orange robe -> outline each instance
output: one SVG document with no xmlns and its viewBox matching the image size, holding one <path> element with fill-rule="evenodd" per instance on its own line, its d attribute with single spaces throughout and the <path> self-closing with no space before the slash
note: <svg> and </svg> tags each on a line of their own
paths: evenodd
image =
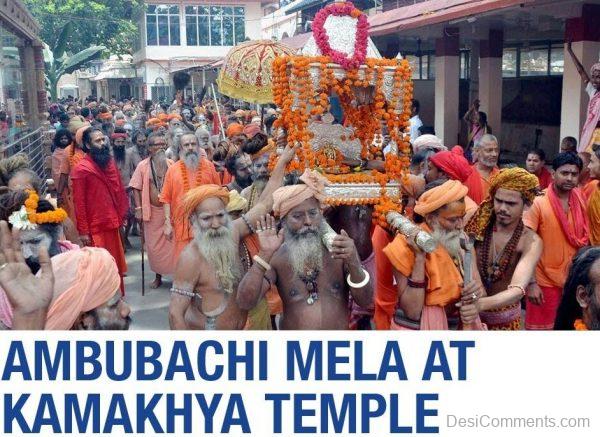
<svg viewBox="0 0 600 437">
<path fill-rule="evenodd" d="M 424 303 L 420 323 L 420 330 L 433 330 L 448 329 L 448 324 L 445 307 L 455 304 L 460 299 L 463 280 L 462 276 L 445 248 L 439 245 L 434 252 L 426 255 L 425 268 L 425 276 L 427 284 Z M 398 234 L 393 241 L 387 246 L 383 250 L 394 268 L 406 277 L 410 277 L 414 266 L 415 256 L 413 251 L 408 244 L 404 235 Z M 391 329 L 402 329 L 391 320 Z M 423 230 L 431 231 L 426 225 L 422 225 Z M 477 327 L 481 328 L 481 322 L 476 322 Z"/>
<path fill-rule="evenodd" d="M 73 169 L 81 159 L 85 157 L 85 153 L 78 147 L 74 148 L 73 144 L 71 144 L 64 149 L 58 169 L 59 178 L 60 180 L 60 175 L 65 174 L 69 178 L 67 186 L 62 194 L 63 204 L 62 206 L 65 210 L 72 221 L 76 226 L 76 217 L 73 200 L 73 194 L 72 182 L 69 176 Z M 55 181 L 58 188 L 58 180 Z"/>
<path fill-rule="evenodd" d="M 600 245 L 600 181 L 596 180 L 592 180 L 583 188 L 583 193 L 587 203 L 587 209 L 589 221 L 590 241 L 591 245 Z"/>
<path fill-rule="evenodd" d="M 181 171 L 180 164 L 170 166 L 166 173 L 163 188 L 160 197 L 161 202 L 170 205 L 171 213 L 171 220 L 173 228 L 173 237 L 175 245 L 173 254 L 175 261 L 178 260 L 180 253 L 191 240 L 193 236 L 188 217 L 184 216 L 181 206 L 183 198 L 186 193 L 184 187 L 184 181 Z M 212 184 L 220 185 L 221 183 L 219 176 L 211 162 L 201 157 L 199 168 L 194 171 L 187 170 L 187 176 L 189 184 L 189 190 L 199 185 Z M 201 172 L 199 184 L 197 182 L 197 171 Z"/>
<path fill-rule="evenodd" d="M 468 195 L 478 206 L 485 200 L 489 193 L 490 187 L 490 182 L 492 178 L 499 172 L 499 168 L 494 168 L 487 179 L 481 175 L 477 169 L 476 165 L 473 166 L 473 171 L 469 177 L 465 180 L 463 184 L 469 188 Z"/>
<path fill-rule="evenodd" d="M 523 219 L 525 225 L 535 231 L 540 237 L 544 244 L 542 255 L 536 267 L 536 280 L 544 295 L 545 303 L 541 305 L 532 305 L 527 300 L 526 317 L 526 329 L 553 329 L 554 321 L 572 258 L 578 249 L 571 245 L 565 236 L 547 195 L 535 199 L 530 209 L 524 214 Z M 569 223 L 573 227 L 573 216 L 570 208 L 567 216 Z"/>
</svg>

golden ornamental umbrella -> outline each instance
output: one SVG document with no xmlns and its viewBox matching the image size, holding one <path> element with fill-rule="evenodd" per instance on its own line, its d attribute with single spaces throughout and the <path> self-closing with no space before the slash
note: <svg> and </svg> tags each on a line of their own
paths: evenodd
<svg viewBox="0 0 600 437">
<path fill-rule="evenodd" d="M 294 50 L 280 43 L 269 40 L 257 40 L 242 43 L 232 48 L 225 58 L 217 80 L 220 92 L 230 97 L 253 103 L 265 104 L 273 102 L 272 86 L 272 63 L 276 56 L 294 55 Z"/>
</svg>

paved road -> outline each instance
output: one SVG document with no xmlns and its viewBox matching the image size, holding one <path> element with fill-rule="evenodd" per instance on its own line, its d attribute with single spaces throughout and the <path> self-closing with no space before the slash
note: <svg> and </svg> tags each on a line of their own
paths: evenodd
<svg viewBox="0 0 600 437">
<path fill-rule="evenodd" d="M 154 273 L 150 270 L 146 255 L 145 262 L 145 280 L 146 284 L 145 297 L 141 295 L 142 287 L 140 241 L 140 237 L 130 237 L 133 248 L 126 252 L 126 256 L 128 267 L 128 273 L 124 280 L 126 292 L 126 299 L 132 310 L 131 316 L 133 320 L 130 329 L 137 330 L 165 330 L 169 329 L 168 316 L 169 290 L 171 286 L 171 277 L 164 281 L 162 287 L 154 290 L 150 289 L 149 285 L 154 279 Z"/>
</svg>

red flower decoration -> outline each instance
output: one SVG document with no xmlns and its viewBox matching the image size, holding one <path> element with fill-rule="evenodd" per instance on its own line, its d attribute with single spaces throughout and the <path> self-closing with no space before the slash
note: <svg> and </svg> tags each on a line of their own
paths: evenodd
<svg viewBox="0 0 600 437">
<path fill-rule="evenodd" d="M 359 68 L 364 62 L 366 58 L 369 25 L 366 15 L 359 10 L 349 1 L 344 3 L 333 3 L 320 10 L 316 15 L 313 22 L 313 34 L 317 45 L 324 56 L 328 56 L 334 63 L 338 64 L 346 70 L 351 70 Z M 332 48 L 329 43 L 329 38 L 324 27 L 325 21 L 330 15 L 339 16 L 349 16 L 357 19 L 357 29 L 353 57 Z"/>
</svg>

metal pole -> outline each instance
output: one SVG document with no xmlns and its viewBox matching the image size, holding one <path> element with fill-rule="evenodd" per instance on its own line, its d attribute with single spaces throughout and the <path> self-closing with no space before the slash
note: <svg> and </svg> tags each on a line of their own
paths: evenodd
<svg viewBox="0 0 600 437">
<path fill-rule="evenodd" d="M 224 129 L 220 112 L 219 105 L 217 100 L 216 93 L 214 86 L 214 84 L 211 84 L 211 88 L 218 118 L 220 128 L 220 132 L 222 139 L 225 139 L 225 133 Z"/>
</svg>

